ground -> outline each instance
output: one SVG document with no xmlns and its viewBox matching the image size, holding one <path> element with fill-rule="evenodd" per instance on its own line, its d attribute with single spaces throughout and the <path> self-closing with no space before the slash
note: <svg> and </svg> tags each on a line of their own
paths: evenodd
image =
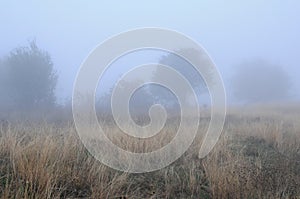
<svg viewBox="0 0 300 199">
<path fill-rule="evenodd" d="M 298 109 L 283 108 L 275 112 L 268 109 L 264 110 L 258 109 L 233 110 L 228 113 L 223 132 L 217 144 L 208 156 L 203 159 L 198 159 L 198 153 L 203 135 L 208 124 L 206 119 L 202 120 L 202 126 L 199 130 L 199 135 L 189 149 L 182 157 L 166 168 L 153 172 L 141 174 L 130 174 L 114 170 L 100 163 L 85 149 L 77 135 L 73 124 L 57 125 L 45 122 L 33 123 L 2 123 L 0 130 L 0 192 L 1 198 L 133 198 L 300 198 L 300 136 L 299 113 Z"/>
</svg>

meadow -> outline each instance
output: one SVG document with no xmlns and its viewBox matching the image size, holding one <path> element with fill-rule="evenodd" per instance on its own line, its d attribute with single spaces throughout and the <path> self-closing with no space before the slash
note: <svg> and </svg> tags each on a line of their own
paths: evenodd
<svg viewBox="0 0 300 199">
<path fill-rule="evenodd" d="M 98 161 L 85 149 L 76 132 L 74 124 L 70 121 L 60 123 L 44 121 L 35 122 L 29 121 L 2 121 L 0 128 L 0 198 L 130 198 L 283 198 L 300 198 L 300 109 L 297 103 L 293 105 L 264 105 L 252 107 L 230 107 L 227 114 L 226 120 L 222 134 L 217 144 L 207 157 L 199 160 L 198 155 L 203 135 L 208 126 L 209 118 L 204 115 L 200 121 L 199 133 L 192 145 L 182 157 L 167 167 L 158 171 L 140 174 L 132 174 L 111 169 Z M 174 120 L 163 129 L 161 140 L 161 145 L 168 141 L 174 130 L 173 126 L 178 120 Z M 157 143 L 152 146 L 136 142 L 129 145 L 135 149 L 147 146 L 153 149 L 159 147 Z M 107 123 L 107 129 L 112 136 L 117 129 Z M 116 141 L 124 144 L 124 139 L 119 139 L 115 137 Z"/>
</svg>

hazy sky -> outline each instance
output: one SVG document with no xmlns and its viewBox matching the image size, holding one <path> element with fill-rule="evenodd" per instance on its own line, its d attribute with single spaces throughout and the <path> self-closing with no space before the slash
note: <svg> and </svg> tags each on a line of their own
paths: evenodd
<svg viewBox="0 0 300 199">
<path fill-rule="evenodd" d="M 296 92 L 300 91 L 299 69 L 300 65 L 300 0 L 264 0 L 234 1 L 230 0 L 224 1 L 158 1 L 111 1 L 104 3 L 93 1 L 32 1 L 0 0 L 0 58 L 17 46 L 27 45 L 28 40 L 36 39 L 38 45 L 50 53 L 60 77 L 57 92 L 61 98 L 70 96 L 74 79 L 81 63 L 95 46 L 110 36 L 129 29 L 152 26 L 173 29 L 188 35 L 204 46 L 217 65 L 227 85 L 235 66 L 244 61 L 259 57 L 265 59 L 270 62 L 284 66 L 293 80 Z"/>
</svg>

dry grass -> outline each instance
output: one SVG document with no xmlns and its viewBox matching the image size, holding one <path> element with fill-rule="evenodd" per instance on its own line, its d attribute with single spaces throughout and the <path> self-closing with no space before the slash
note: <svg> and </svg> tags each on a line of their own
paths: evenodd
<svg viewBox="0 0 300 199">
<path fill-rule="evenodd" d="M 142 174 L 132 174 L 116 171 L 107 167 L 96 161 L 82 145 L 72 124 L 67 124 L 61 127 L 45 123 L 25 124 L 0 124 L 0 192 L 1 198 L 300 198 L 300 113 L 299 109 L 285 107 L 273 112 L 271 108 L 266 108 L 262 111 L 257 108 L 232 110 L 228 115 L 223 134 L 214 150 L 203 161 L 197 158 L 202 135 L 198 136 L 194 143 L 182 157 L 170 166 L 159 171 Z M 199 132 L 205 132 L 207 122 L 204 119 Z M 172 125 L 170 125 L 165 132 L 172 132 Z M 161 136 L 162 143 L 169 139 Z"/>
</svg>

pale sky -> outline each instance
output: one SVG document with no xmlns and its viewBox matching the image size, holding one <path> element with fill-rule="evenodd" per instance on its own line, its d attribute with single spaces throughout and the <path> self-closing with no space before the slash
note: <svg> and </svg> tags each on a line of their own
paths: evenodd
<svg viewBox="0 0 300 199">
<path fill-rule="evenodd" d="M 284 66 L 289 73 L 294 85 L 294 91 L 299 94 L 300 88 L 300 82 L 299 78 L 300 72 L 300 1 L 294 0 L 267 0 L 235 1 L 231 0 L 225 1 L 161 1 L 157 0 L 147 1 L 108 1 L 104 3 L 97 1 L 34 1 L 0 0 L 0 57 L 6 55 L 9 51 L 18 46 L 27 45 L 29 40 L 36 39 L 38 46 L 49 52 L 60 77 L 57 91 L 59 98 L 71 97 L 73 83 L 80 65 L 94 47 L 109 37 L 129 29 L 145 27 L 158 27 L 172 29 L 185 34 L 200 43 L 207 51 L 218 67 L 225 81 L 225 86 L 229 84 L 230 77 L 235 66 L 244 61 L 259 57 L 276 64 Z"/>
</svg>

